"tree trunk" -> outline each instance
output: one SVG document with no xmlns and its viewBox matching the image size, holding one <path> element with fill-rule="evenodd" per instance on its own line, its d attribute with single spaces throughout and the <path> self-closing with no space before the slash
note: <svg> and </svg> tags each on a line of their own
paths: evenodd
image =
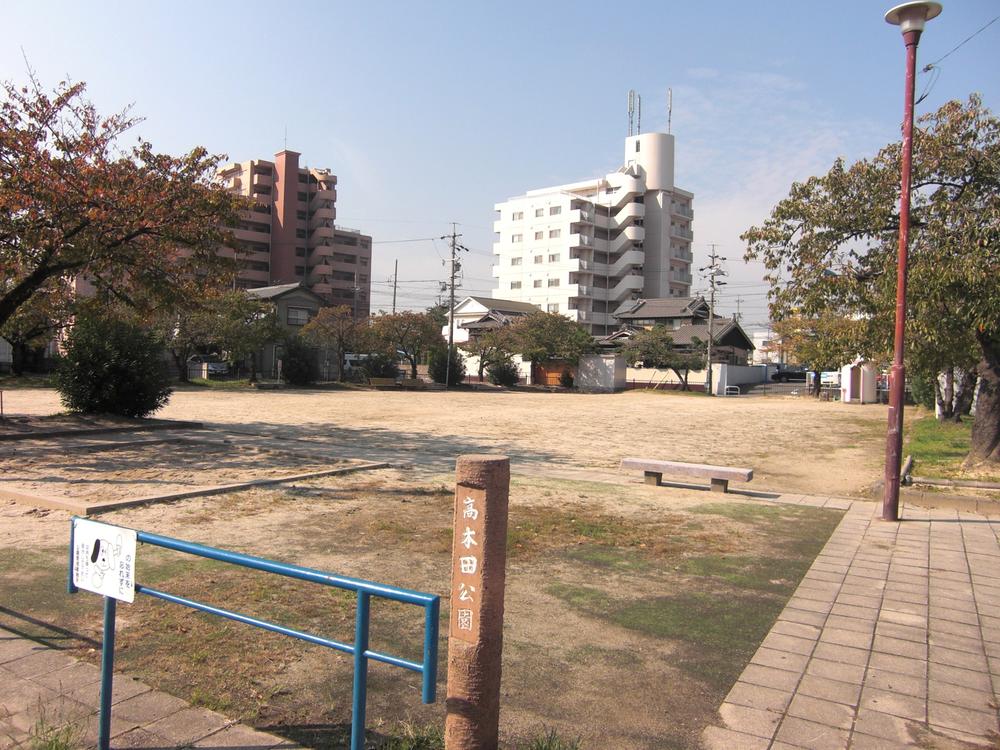
<svg viewBox="0 0 1000 750">
<path fill-rule="evenodd" d="M 820 371 L 813 371 L 813 378 L 814 396 L 818 399 L 821 395 L 821 386 L 822 380 Z"/>
<path fill-rule="evenodd" d="M 956 390 L 955 404 L 953 410 L 953 417 L 954 421 L 959 422 L 963 416 L 967 416 L 970 413 L 975 393 L 978 378 L 975 370 L 960 370 L 961 375 Z"/>
<path fill-rule="evenodd" d="M 950 367 L 936 376 L 934 382 L 935 404 L 935 412 L 936 418 L 940 421 L 944 421 L 952 419 L 954 415 L 954 398 L 955 394 L 954 381 L 954 368 Z"/>
<path fill-rule="evenodd" d="M 417 369 L 417 358 L 415 357 L 410 358 L 411 368 L 411 378 L 415 380 L 418 376 Z"/>
<path fill-rule="evenodd" d="M 11 367 L 12 373 L 16 376 L 20 376 L 24 374 L 24 369 L 27 350 L 27 346 L 22 342 L 12 342 L 12 362 Z"/>
<path fill-rule="evenodd" d="M 671 368 L 681 382 L 681 391 L 688 391 L 689 389 L 688 380 L 689 370 L 680 370 Z"/>
<path fill-rule="evenodd" d="M 250 369 L 249 378 L 248 382 L 252 384 L 257 382 L 257 352 L 251 352 L 249 357 L 250 361 Z"/>
<path fill-rule="evenodd" d="M 178 380 L 182 383 L 188 383 L 189 381 L 187 363 L 183 353 L 179 355 L 176 351 L 172 350 L 170 352 L 178 371 Z"/>
<path fill-rule="evenodd" d="M 967 459 L 968 464 L 986 461 L 1000 463 L 1000 336 L 977 333 L 977 338 L 983 354 L 983 358 L 978 368 L 980 380 L 969 455 Z"/>
</svg>

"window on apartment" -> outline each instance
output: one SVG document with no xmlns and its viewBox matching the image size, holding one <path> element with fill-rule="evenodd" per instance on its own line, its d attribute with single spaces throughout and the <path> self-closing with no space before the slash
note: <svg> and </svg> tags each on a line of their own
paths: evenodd
<svg viewBox="0 0 1000 750">
<path fill-rule="evenodd" d="M 366 267 L 368 266 L 368 259 L 366 258 L 360 258 L 360 265 Z"/>
<path fill-rule="evenodd" d="M 357 261 L 357 256 L 343 253 L 336 253 L 336 252 L 332 254 L 333 261 L 337 262 L 349 264 L 355 264 Z"/>
<path fill-rule="evenodd" d="M 523 211 L 512 212 L 512 220 L 516 221 L 521 220 L 524 218 Z"/>
<path fill-rule="evenodd" d="M 541 288 L 542 286 L 542 280 L 540 279 L 535 279 L 533 282 L 533 287 L 536 288 Z"/>
<path fill-rule="evenodd" d="M 359 281 L 360 282 L 365 283 L 369 280 L 367 275 L 359 275 L 358 279 Z"/>
<path fill-rule="evenodd" d="M 306 255 L 306 248 L 304 247 L 296 247 L 296 256 L 299 257 L 305 257 Z"/>
<path fill-rule="evenodd" d="M 560 278 L 549 278 L 547 285 L 549 287 L 556 287 L 560 286 Z"/>
<path fill-rule="evenodd" d="M 513 289 L 521 289 L 522 285 L 522 281 L 513 281 L 511 282 L 510 283 L 510 288 Z"/>
<path fill-rule="evenodd" d="M 298 175 L 298 182 L 301 183 L 306 183 L 308 178 L 306 174 L 300 173 Z"/>
<path fill-rule="evenodd" d="M 535 215 L 536 217 L 540 217 L 544 216 L 544 210 L 543 208 L 539 208 L 535 210 Z"/>
<path fill-rule="evenodd" d="M 307 212 L 305 211 L 297 211 L 297 219 L 302 220 L 306 220 L 307 218 Z"/>
<path fill-rule="evenodd" d="M 536 231 L 534 235 L 534 239 L 537 240 L 542 240 L 544 237 L 544 231 Z"/>
<path fill-rule="evenodd" d="M 293 307 L 288 307 L 287 312 L 286 320 L 289 325 L 304 325 L 309 322 L 311 315 L 314 312 L 307 308 Z"/>
<path fill-rule="evenodd" d="M 370 240 L 363 238 L 360 242 L 360 247 L 364 248 L 365 249 L 370 249 Z"/>
<path fill-rule="evenodd" d="M 551 303 L 547 305 L 547 312 L 552 313 L 559 313 L 559 303 Z"/>
<path fill-rule="evenodd" d="M 307 234 L 305 230 L 303 229 L 297 229 L 296 232 L 296 237 L 299 238 L 306 238 Z"/>
<path fill-rule="evenodd" d="M 297 198 L 298 200 L 303 202 L 307 201 L 308 196 L 306 192 L 298 192 L 297 194 Z"/>
<path fill-rule="evenodd" d="M 638 139 L 635 142 L 635 152 L 638 153 L 640 152 L 640 143 Z"/>
<path fill-rule="evenodd" d="M 511 238 L 512 243 L 517 243 L 522 242 L 523 238 L 522 234 L 517 233 L 519 234 L 513 234 Z"/>
<path fill-rule="evenodd" d="M 534 262 L 535 264 L 539 264 L 544 262 L 544 256 L 542 255 L 538 255 L 534 256 Z"/>
<path fill-rule="evenodd" d="M 562 207 L 560 206 L 552 206 L 549 210 L 549 215 L 557 215 L 561 214 L 561 211 Z"/>
<path fill-rule="evenodd" d="M 560 259 L 560 254 L 558 253 L 552 253 L 554 254 L 549 254 L 548 259 L 549 262 L 558 262 Z"/>
<path fill-rule="evenodd" d="M 549 238 L 559 238 L 561 235 L 561 229 L 554 229 L 549 231 Z"/>
<path fill-rule="evenodd" d="M 518 257 L 512 257 L 511 260 L 511 265 L 514 266 L 518 266 L 522 265 L 522 259 L 519 255 Z"/>
<path fill-rule="evenodd" d="M 305 267 L 303 266 L 296 266 L 295 268 L 295 272 L 296 276 L 300 277 L 304 277 L 305 275 Z"/>
</svg>

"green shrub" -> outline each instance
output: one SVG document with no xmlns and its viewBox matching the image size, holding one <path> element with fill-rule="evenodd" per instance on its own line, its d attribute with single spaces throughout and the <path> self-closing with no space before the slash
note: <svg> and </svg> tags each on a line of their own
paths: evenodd
<svg viewBox="0 0 1000 750">
<path fill-rule="evenodd" d="M 487 371 L 490 381 L 494 384 L 499 386 L 510 387 L 517 385 L 520 379 L 520 375 L 518 367 L 510 358 L 505 359 L 499 359 L 491 363 L 487 367 Z"/>
<path fill-rule="evenodd" d="M 73 412 L 112 414 L 133 418 L 147 416 L 166 404 L 172 391 L 170 374 L 164 356 L 164 346 L 158 336 L 134 323 L 107 314 L 80 316 L 66 339 L 65 354 L 59 361 L 54 382 L 64 405 Z"/>
<path fill-rule="evenodd" d="M 920 372 L 915 372 L 908 375 L 908 380 L 912 397 L 915 403 L 931 411 L 935 411 L 935 381 L 938 376 Z"/>
<path fill-rule="evenodd" d="M 430 375 L 434 382 L 449 385 L 461 384 L 465 377 L 465 361 L 456 348 L 451 348 L 450 367 L 447 347 L 433 350 L 430 355 L 428 370 Z"/>
<path fill-rule="evenodd" d="M 292 338 L 286 342 L 282 359 L 282 376 L 288 383 L 298 386 L 304 386 L 314 382 L 318 377 L 319 372 L 317 351 L 298 338 Z"/>
<path fill-rule="evenodd" d="M 397 361 L 392 357 L 388 355 L 379 353 L 380 354 L 371 354 L 362 362 L 362 368 L 366 376 L 370 378 L 397 378 L 399 375 L 399 369 Z"/>
<path fill-rule="evenodd" d="M 572 371 L 568 369 L 564 369 L 560 375 L 560 385 L 565 388 L 573 388 L 574 384 L 574 377 Z"/>
</svg>

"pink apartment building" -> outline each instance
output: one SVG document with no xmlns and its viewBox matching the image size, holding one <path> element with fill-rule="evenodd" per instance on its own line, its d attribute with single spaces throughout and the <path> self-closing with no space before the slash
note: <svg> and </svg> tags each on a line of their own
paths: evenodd
<svg viewBox="0 0 1000 750">
<path fill-rule="evenodd" d="M 254 199 L 254 207 L 242 217 L 239 226 L 234 229 L 240 266 L 237 284 L 246 289 L 301 283 L 329 304 L 351 306 L 358 318 L 370 313 L 371 237 L 356 230 L 335 225 L 337 176 L 327 169 L 299 168 L 299 153 L 283 149 L 273 160 L 253 160 L 225 165 L 220 171 L 220 177 L 229 189 Z"/>
</svg>

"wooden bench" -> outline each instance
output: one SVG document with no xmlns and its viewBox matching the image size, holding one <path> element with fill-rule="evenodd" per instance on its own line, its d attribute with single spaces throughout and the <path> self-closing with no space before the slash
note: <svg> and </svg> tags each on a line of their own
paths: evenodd
<svg viewBox="0 0 1000 750">
<path fill-rule="evenodd" d="M 635 458 L 626 458 L 621 461 L 621 469 L 634 469 L 644 471 L 646 483 L 658 486 L 662 484 L 662 475 L 666 474 L 687 477 L 710 478 L 712 491 L 727 492 L 729 481 L 738 481 L 747 482 L 753 479 L 753 470 L 748 468 L 739 468 L 669 461 L 665 461 Z"/>
<path fill-rule="evenodd" d="M 376 388 L 391 387 L 397 387 L 398 384 L 396 378 L 388 378 L 370 377 L 368 380 L 368 384 Z"/>
<path fill-rule="evenodd" d="M 426 382 L 419 378 L 403 378 L 399 384 L 402 388 L 411 389 L 422 389 L 426 387 Z"/>
</svg>

